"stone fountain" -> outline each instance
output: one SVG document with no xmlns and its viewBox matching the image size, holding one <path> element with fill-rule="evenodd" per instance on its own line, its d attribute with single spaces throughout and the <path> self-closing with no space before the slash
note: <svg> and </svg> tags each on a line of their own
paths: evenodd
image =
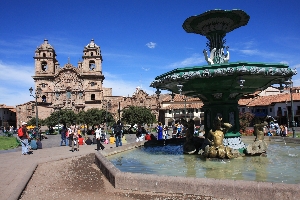
<svg viewBox="0 0 300 200">
<path fill-rule="evenodd" d="M 197 141 L 193 135 L 193 120 L 183 121 L 188 130 L 184 147 L 168 145 L 147 149 L 144 141 L 125 145 L 95 154 L 95 162 L 102 172 L 113 186 L 118 189 L 151 192 L 151 194 L 160 193 L 168 193 L 173 200 L 176 194 L 184 194 L 187 199 L 192 195 L 194 199 L 254 199 L 300 199 L 299 186 L 299 179 L 292 174 L 298 174 L 297 169 L 299 150 L 298 146 L 295 150 L 287 146 L 269 145 L 270 157 L 245 157 L 241 159 L 226 160 L 226 165 L 223 159 L 216 159 L 216 162 L 202 162 L 197 155 L 191 156 L 182 154 L 182 150 L 186 152 L 193 152 L 197 145 L 193 144 Z M 205 136 L 209 139 L 210 144 L 204 153 L 209 157 L 230 158 L 235 157 L 233 151 L 245 151 L 246 147 L 241 140 L 239 130 L 239 120 L 238 101 L 243 95 L 255 92 L 256 90 L 266 88 L 272 84 L 281 83 L 295 75 L 297 71 L 289 69 L 287 65 L 278 64 L 236 62 L 229 62 L 229 47 L 225 47 L 225 34 L 248 23 L 249 17 L 244 11 L 238 10 L 227 11 L 223 10 L 214 10 L 189 18 L 184 22 L 183 26 L 186 31 L 203 35 L 208 38 L 207 49 L 203 51 L 208 65 L 175 69 L 159 76 L 152 82 L 151 86 L 159 90 L 167 90 L 174 93 L 181 93 L 187 96 L 199 97 L 204 103 L 203 109 L 205 113 Z M 256 139 L 252 146 L 248 146 L 249 154 L 255 155 L 266 150 L 263 135 L 260 129 L 265 125 L 263 121 L 255 127 Z M 283 176 L 278 178 L 278 172 L 291 171 L 291 184 L 284 184 L 281 178 L 285 178 L 285 174 L 279 173 Z M 186 174 L 197 174 L 201 176 L 188 176 L 182 177 L 178 176 L 183 170 L 186 166 Z M 283 168 L 282 161 L 289 165 L 292 170 L 278 169 L 276 163 Z M 172 175 L 161 174 L 162 168 L 166 168 L 166 172 L 176 172 Z M 165 156 L 159 155 L 163 149 L 170 153 Z M 300 143 L 300 139 L 291 138 L 295 142 Z M 284 154 L 279 158 L 274 152 Z M 115 162 L 111 161 L 111 156 L 116 156 Z M 270 171 L 274 171 L 274 175 L 266 175 Z M 145 173 L 152 170 L 158 173 Z M 140 165 L 148 162 L 150 166 Z M 281 180 L 274 183 L 273 178 Z M 123 166 L 126 171 L 120 171 Z M 128 173 L 129 168 L 133 171 Z M 173 169 L 178 166 L 178 170 Z M 195 171 L 200 170 L 199 174 Z"/>
<path fill-rule="evenodd" d="M 229 62 L 229 47 L 225 45 L 226 41 L 225 39 L 226 34 L 239 27 L 247 25 L 250 18 L 248 14 L 241 10 L 211 10 L 199 15 L 190 17 L 185 20 L 183 24 L 183 29 L 188 33 L 195 33 L 205 36 L 208 40 L 206 47 L 203 52 L 208 65 L 179 68 L 170 71 L 156 77 L 150 86 L 158 90 L 167 90 L 173 93 L 177 93 L 200 98 L 203 102 L 205 134 L 210 143 L 210 148 L 206 148 L 208 157 L 217 157 L 222 158 L 224 154 L 232 150 L 237 150 L 244 153 L 246 149 L 246 145 L 242 142 L 240 132 L 238 102 L 240 98 L 245 95 L 253 93 L 258 90 L 262 90 L 274 84 L 281 84 L 297 73 L 296 69 L 292 70 L 286 64 L 278 63 L 244 62 Z M 194 144 L 185 144 L 191 153 Z M 224 137 L 215 137 L 222 132 Z M 216 141 L 217 138 L 223 142 Z M 217 120 L 219 124 L 215 125 Z"/>
</svg>

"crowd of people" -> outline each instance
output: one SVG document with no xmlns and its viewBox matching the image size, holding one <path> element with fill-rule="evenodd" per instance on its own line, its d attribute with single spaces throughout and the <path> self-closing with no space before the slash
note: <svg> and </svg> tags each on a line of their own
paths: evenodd
<svg viewBox="0 0 300 200">
<path fill-rule="evenodd" d="M 79 151 L 80 145 L 88 145 L 95 144 L 98 146 L 95 150 L 99 151 L 100 149 L 102 150 L 106 147 L 101 143 L 111 144 L 115 143 L 116 147 L 122 146 L 122 139 L 124 136 L 124 129 L 123 125 L 119 119 L 111 128 L 112 132 L 108 140 L 106 137 L 106 133 L 104 130 L 104 124 L 98 124 L 97 126 L 93 126 L 90 132 L 93 136 L 84 137 L 81 133 L 80 128 L 74 123 L 67 127 L 65 122 L 63 125 L 61 129 L 60 128 L 61 140 L 60 145 L 63 146 L 63 145 L 71 147 L 72 152 Z M 146 140 L 160 140 L 172 138 L 180 138 L 185 137 L 186 127 L 179 122 L 173 124 L 171 128 L 166 125 L 164 127 L 160 121 L 156 128 L 156 136 L 143 126 L 141 125 L 136 125 L 136 142 Z M 26 155 L 30 154 L 30 150 L 42 149 L 42 144 L 39 138 L 31 139 L 28 132 L 27 128 L 27 124 L 23 121 L 22 126 L 18 131 L 18 135 L 22 146 L 22 154 Z M 264 129 L 265 135 L 271 136 L 274 135 L 285 137 L 288 133 L 287 125 L 279 125 L 271 121 Z M 195 126 L 194 131 L 194 136 L 199 137 L 204 137 L 204 126 Z M 20 129 L 21 131 L 20 136 L 19 133 Z"/>
<path fill-rule="evenodd" d="M 279 125 L 279 124 L 272 121 L 268 124 L 268 125 L 264 127 L 264 131 L 265 135 L 269 136 L 273 136 L 277 135 L 275 136 L 287 137 L 288 135 L 288 128 L 286 124 Z"/>
</svg>

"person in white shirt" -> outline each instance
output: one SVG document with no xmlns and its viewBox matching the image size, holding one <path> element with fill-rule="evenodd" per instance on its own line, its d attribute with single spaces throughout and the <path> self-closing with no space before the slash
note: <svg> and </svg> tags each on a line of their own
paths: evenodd
<svg viewBox="0 0 300 200">
<path fill-rule="evenodd" d="M 102 131 L 101 128 L 101 126 L 100 123 L 95 131 L 97 144 L 97 149 L 95 150 L 99 151 L 100 150 L 100 146 L 102 151 L 105 147 L 101 144 L 100 140 Z"/>
</svg>

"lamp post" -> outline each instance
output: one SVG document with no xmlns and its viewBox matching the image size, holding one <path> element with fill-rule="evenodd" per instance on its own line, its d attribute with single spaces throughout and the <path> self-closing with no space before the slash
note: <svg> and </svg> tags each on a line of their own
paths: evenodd
<svg viewBox="0 0 300 200">
<path fill-rule="evenodd" d="M 185 103 L 185 121 L 187 121 L 186 114 L 187 116 L 186 103 L 186 95 L 184 99 Z"/>
<path fill-rule="evenodd" d="M 287 99 L 286 102 L 284 103 L 286 103 L 287 117 L 287 126 L 289 129 L 289 115 L 287 103 Z"/>
<path fill-rule="evenodd" d="M 30 94 L 30 96 L 34 97 L 35 99 L 36 115 L 36 125 L 35 130 L 37 134 L 38 132 L 38 113 L 37 98 L 38 100 L 40 93 L 41 95 L 41 91 L 42 91 L 40 87 L 37 87 L 37 90 L 35 91 L 35 95 L 32 94 L 33 90 L 32 86 L 29 90 Z M 42 140 L 41 135 L 42 134 L 39 134 L 40 138 L 40 142 Z"/>
<path fill-rule="evenodd" d="M 293 98 L 292 93 L 293 83 L 291 79 L 285 82 L 287 86 L 290 86 L 290 90 L 291 104 L 291 118 L 292 116 L 291 123 L 292 121 L 291 127 L 292 125 L 293 138 L 295 138 L 295 124 L 294 117 L 293 102 Z"/>
<path fill-rule="evenodd" d="M 60 135 L 60 107 L 58 104 L 55 108 L 54 106 L 55 111 L 57 108 L 58 112 L 58 132 Z M 58 88 L 56 91 L 55 89 L 56 98 L 58 99 L 60 95 L 60 91 Z"/>
<path fill-rule="evenodd" d="M 118 108 L 118 119 L 120 122 L 120 114 L 121 112 L 120 107 L 120 103 L 119 101 Z"/>
<path fill-rule="evenodd" d="M 108 107 L 110 107 L 111 103 L 110 101 L 104 100 L 106 103 L 106 108 L 105 119 L 106 133 L 108 133 L 107 119 Z"/>
</svg>

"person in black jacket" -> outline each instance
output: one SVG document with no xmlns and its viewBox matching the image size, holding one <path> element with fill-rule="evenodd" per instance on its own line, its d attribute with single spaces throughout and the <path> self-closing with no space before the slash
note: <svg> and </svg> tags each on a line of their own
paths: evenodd
<svg viewBox="0 0 300 200">
<path fill-rule="evenodd" d="M 123 126 L 120 120 L 118 120 L 117 123 L 116 123 L 113 125 L 114 133 L 116 141 L 116 147 L 121 146 L 122 146 L 122 140 Z"/>
</svg>

